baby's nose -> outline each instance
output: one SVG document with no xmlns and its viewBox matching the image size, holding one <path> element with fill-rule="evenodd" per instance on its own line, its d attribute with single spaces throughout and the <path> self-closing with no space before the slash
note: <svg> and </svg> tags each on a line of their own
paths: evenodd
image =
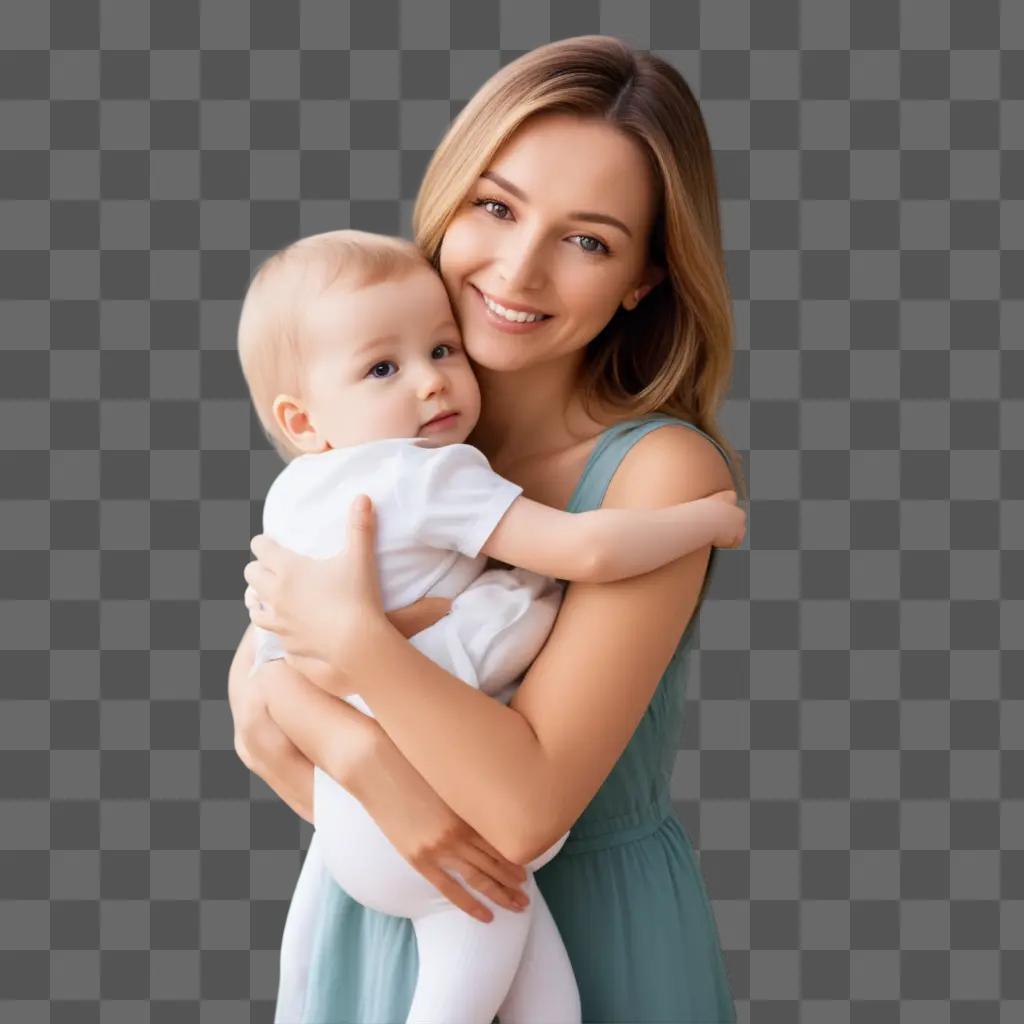
<svg viewBox="0 0 1024 1024">
<path fill-rule="evenodd" d="M 425 397 L 444 389 L 447 387 L 447 377 L 445 373 L 438 368 L 425 372 L 421 379 L 420 384 L 420 391 Z"/>
</svg>

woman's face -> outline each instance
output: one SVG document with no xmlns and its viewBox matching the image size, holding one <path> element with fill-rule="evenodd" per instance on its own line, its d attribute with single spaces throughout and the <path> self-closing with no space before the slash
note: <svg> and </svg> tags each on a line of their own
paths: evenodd
<svg viewBox="0 0 1024 1024">
<path fill-rule="evenodd" d="M 605 326 L 621 303 L 631 308 L 663 275 L 647 263 L 648 241 L 654 215 L 654 182 L 640 144 L 605 122 L 573 115 L 544 113 L 531 118 L 509 139 L 471 190 L 447 230 L 440 251 L 440 269 L 462 331 L 465 348 L 478 367 L 496 371 L 521 370 L 580 352 Z"/>
</svg>

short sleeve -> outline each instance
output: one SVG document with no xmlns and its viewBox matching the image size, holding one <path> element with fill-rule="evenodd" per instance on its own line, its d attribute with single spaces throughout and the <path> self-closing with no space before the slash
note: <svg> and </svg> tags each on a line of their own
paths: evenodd
<svg viewBox="0 0 1024 1024">
<path fill-rule="evenodd" d="M 410 446 L 402 451 L 396 494 L 410 535 L 423 544 L 433 547 L 454 550 L 475 558 L 514 500 L 523 493 L 522 487 L 496 474 L 483 454 L 471 445 L 455 444 L 436 448 Z"/>
</svg>

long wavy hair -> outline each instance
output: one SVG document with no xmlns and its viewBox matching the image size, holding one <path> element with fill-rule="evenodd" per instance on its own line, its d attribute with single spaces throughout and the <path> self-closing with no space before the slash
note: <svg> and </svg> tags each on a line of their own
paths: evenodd
<svg viewBox="0 0 1024 1024">
<path fill-rule="evenodd" d="M 610 36 L 588 35 L 555 41 L 526 53 L 497 71 L 476 93 L 452 123 L 428 164 L 413 212 L 415 242 L 437 268 L 443 235 L 472 188 L 500 148 L 530 116 L 555 111 L 607 121 L 640 143 L 654 174 L 657 208 L 650 238 L 650 260 L 666 269 L 666 277 L 630 313 L 620 307 L 585 351 L 581 385 L 586 408 L 596 399 L 634 416 L 659 411 L 690 421 L 720 443 L 728 455 L 741 494 L 747 493 L 738 455 L 715 421 L 731 378 L 734 329 L 721 234 L 718 194 L 711 146 L 700 106 L 682 75 L 664 60 Z"/>
</svg>

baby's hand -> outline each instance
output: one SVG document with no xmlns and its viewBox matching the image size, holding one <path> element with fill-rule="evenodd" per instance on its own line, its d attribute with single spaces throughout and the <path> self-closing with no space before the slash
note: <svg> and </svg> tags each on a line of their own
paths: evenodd
<svg viewBox="0 0 1024 1024">
<path fill-rule="evenodd" d="M 713 513 L 714 533 L 712 543 L 715 547 L 728 548 L 738 547 L 743 542 L 746 526 L 746 513 L 737 503 L 737 493 L 733 490 L 722 490 L 699 500 L 708 502 L 708 509 Z"/>
</svg>

